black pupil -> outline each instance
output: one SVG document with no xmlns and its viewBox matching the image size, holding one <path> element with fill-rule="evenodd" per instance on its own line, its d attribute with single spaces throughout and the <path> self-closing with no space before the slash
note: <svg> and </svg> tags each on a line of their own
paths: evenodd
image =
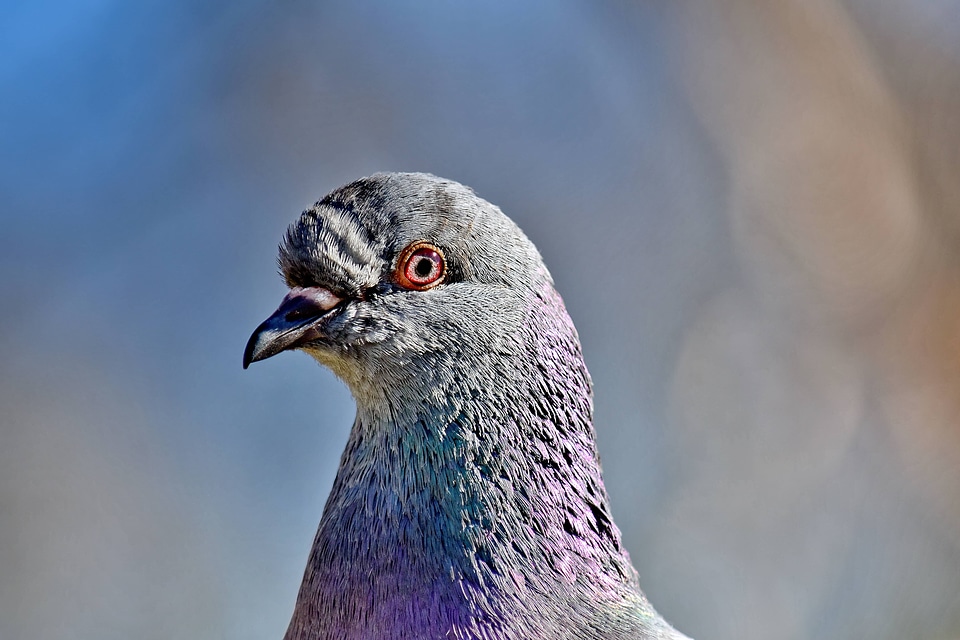
<svg viewBox="0 0 960 640">
<path fill-rule="evenodd" d="M 428 276 L 432 272 L 433 268 L 433 262 L 429 258 L 424 257 L 420 258 L 415 267 L 415 272 L 419 277 L 424 278 Z"/>
</svg>

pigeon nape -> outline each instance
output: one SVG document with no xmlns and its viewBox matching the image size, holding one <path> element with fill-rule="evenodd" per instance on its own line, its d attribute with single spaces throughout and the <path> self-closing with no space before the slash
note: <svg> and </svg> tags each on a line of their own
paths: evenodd
<svg viewBox="0 0 960 640">
<path fill-rule="evenodd" d="M 307 352 L 343 380 L 356 400 L 357 414 L 316 535 L 285 640 L 348 639 L 607 639 L 686 638 L 663 620 L 646 599 L 611 514 L 595 442 L 591 380 L 582 357 L 579 338 L 537 249 L 507 216 L 459 183 L 420 173 L 380 173 L 341 187 L 319 201 L 288 228 L 278 258 L 289 292 L 276 312 L 254 331 L 244 352 L 243 367 L 292 348 Z"/>
</svg>

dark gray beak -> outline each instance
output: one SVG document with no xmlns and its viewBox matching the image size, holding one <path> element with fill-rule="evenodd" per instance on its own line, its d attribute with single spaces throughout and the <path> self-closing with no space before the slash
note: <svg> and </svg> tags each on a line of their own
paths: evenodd
<svg viewBox="0 0 960 640">
<path fill-rule="evenodd" d="M 278 309 L 253 332 L 245 348 L 242 367 L 246 369 L 251 363 L 266 359 L 283 351 L 293 349 L 322 336 L 316 322 L 326 315 L 343 300 L 326 289 L 317 287 L 310 288 L 293 288 L 284 298 Z"/>
</svg>

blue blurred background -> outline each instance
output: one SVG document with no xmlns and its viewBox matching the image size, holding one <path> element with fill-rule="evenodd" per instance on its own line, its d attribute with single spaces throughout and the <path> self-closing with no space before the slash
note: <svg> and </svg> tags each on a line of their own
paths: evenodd
<svg viewBox="0 0 960 640">
<path fill-rule="evenodd" d="M 0 28 L 0 639 L 281 638 L 290 614 L 307 554 L 354 412 L 348 392 L 333 376 L 299 353 L 240 370 L 244 340 L 285 293 L 275 270 L 275 247 L 288 222 L 329 189 L 379 170 L 427 171 L 464 182 L 512 216 L 540 248 L 579 328 L 595 383 L 597 429 L 614 511 L 650 599 L 677 627 L 697 638 L 960 638 L 960 38 L 958 0 L 676 0 L 672 2 L 488 2 L 471 6 L 415 2 L 139 2 L 8 2 Z"/>
</svg>

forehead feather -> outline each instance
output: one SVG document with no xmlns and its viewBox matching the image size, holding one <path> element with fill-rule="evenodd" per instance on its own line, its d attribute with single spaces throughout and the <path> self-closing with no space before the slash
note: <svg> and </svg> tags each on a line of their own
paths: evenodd
<svg viewBox="0 0 960 640">
<path fill-rule="evenodd" d="M 349 293 L 375 284 L 403 248 L 413 242 L 424 240 L 440 245 L 470 273 L 477 266 L 480 271 L 497 270 L 499 264 L 497 246 L 503 244 L 521 248 L 520 255 L 536 252 L 519 230 L 497 208 L 476 196 L 472 190 L 458 183 L 427 174 L 376 174 L 336 189 L 303 214 L 289 229 L 280 251 L 280 267 L 288 284 L 302 286 L 313 284 L 343 289 Z"/>
</svg>

